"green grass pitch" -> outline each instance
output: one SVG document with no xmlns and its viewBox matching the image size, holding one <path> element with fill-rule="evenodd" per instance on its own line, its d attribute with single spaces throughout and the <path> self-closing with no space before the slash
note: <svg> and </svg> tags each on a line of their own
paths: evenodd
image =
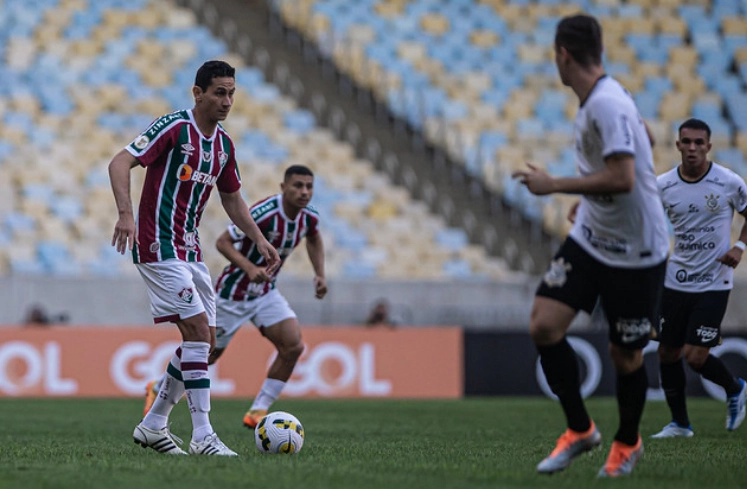
<svg viewBox="0 0 747 489">
<path fill-rule="evenodd" d="M 160 488 L 358 488 L 571 488 L 602 487 L 629 488 L 747 488 L 747 424 L 732 434 L 724 430 L 725 406 L 711 399 L 690 400 L 689 406 L 696 435 L 692 439 L 644 440 L 645 454 L 632 476 L 620 480 L 598 480 L 595 475 L 603 463 L 618 423 L 614 399 L 589 399 L 588 407 L 604 437 L 603 448 L 578 458 L 566 472 L 544 477 L 535 473 L 536 463 L 552 449 L 565 424 L 558 404 L 543 398 L 489 398 L 451 401 L 279 400 L 273 409 L 293 412 L 305 426 L 306 443 L 298 455 L 263 455 L 255 448 L 253 434 L 240 424 L 249 402 L 214 400 L 211 419 L 222 440 L 241 455 L 237 459 L 165 456 L 139 447 L 130 436 L 140 416 L 141 402 L 137 400 L 50 400 L 0 399 L 0 488 L 30 489 L 41 488 L 109 489 Z M 665 402 L 648 402 L 641 431 L 646 438 L 669 421 Z M 186 407 L 182 401 L 172 416 L 171 431 L 188 441 L 191 427 Z"/>
</svg>

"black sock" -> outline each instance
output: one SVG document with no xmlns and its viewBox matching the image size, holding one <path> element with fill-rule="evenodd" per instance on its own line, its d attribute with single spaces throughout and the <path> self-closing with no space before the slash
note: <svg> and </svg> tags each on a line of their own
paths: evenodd
<svg viewBox="0 0 747 489">
<path fill-rule="evenodd" d="M 673 363 L 660 363 L 661 386 L 665 394 L 667 403 L 670 409 L 673 421 L 682 426 L 690 426 L 686 403 L 686 377 L 683 363 L 681 358 Z"/>
<path fill-rule="evenodd" d="M 577 432 L 585 432 L 590 428 L 591 422 L 580 393 L 580 387 L 578 361 L 575 353 L 565 337 L 559 343 L 549 346 L 537 346 L 543 370 L 552 391 L 558 397 L 566 417 L 568 428 Z"/>
<path fill-rule="evenodd" d="M 628 445 L 637 445 L 639 433 L 638 435 L 639 426 L 645 404 L 646 394 L 648 387 L 647 373 L 643 364 L 639 369 L 629 374 L 617 376 L 617 382 L 616 391 L 619 410 L 620 425 L 614 439 Z"/>
<path fill-rule="evenodd" d="M 738 394 L 741 390 L 741 385 L 728 370 L 721 360 L 713 355 L 709 354 L 701 368 L 696 371 L 706 379 L 724 388 L 727 396 L 732 396 Z"/>
</svg>

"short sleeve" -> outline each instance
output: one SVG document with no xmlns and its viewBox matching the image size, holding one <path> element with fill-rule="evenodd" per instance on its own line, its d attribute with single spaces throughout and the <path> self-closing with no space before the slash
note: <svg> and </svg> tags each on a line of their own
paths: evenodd
<svg viewBox="0 0 747 489">
<path fill-rule="evenodd" d="M 747 207 L 747 187 L 743 178 L 736 174 L 734 174 L 734 181 L 733 190 L 730 196 L 730 202 L 733 208 L 740 214 L 744 212 Z"/>
<path fill-rule="evenodd" d="M 621 101 L 606 96 L 595 101 L 590 114 L 594 127 L 599 133 L 602 143 L 602 154 L 604 158 L 616 153 L 623 153 L 635 155 L 635 140 L 632 126 L 636 121 L 632 120 L 629 112 Z"/>
<path fill-rule="evenodd" d="M 238 191 L 241 187 L 241 179 L 232 144 L 231 146 L 231 151 L 229 152 L 227 161 L 224 167 L 223 167 L 216 183 L 218 190 L 223 193 L 232 193 Z"/>
<path fill-rule="evenodd" d="M 243 240 L 246 236 L 234 223 L 232 223 L 228 226 L 227 231 L 229 235 L 233 241 L 239 241 Z"/>
<path fill-rule="evenodd" d="M 155 131 L 157 120 L 151 126 L 132 141 L 125 149 L 137 159 L 142 166 L 146 167 L 157 161 L 174 147 L 178 132 L 178 126 L 173 126 L 163 130 Z"/>
</svg>

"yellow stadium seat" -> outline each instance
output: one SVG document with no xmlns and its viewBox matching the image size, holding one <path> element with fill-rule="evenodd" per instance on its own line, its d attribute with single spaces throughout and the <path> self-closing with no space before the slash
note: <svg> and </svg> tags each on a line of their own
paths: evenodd
<svg viewBox="0 0 747 489">
<path fill-rule="evenodd" d="M 675 46 L 669 49 L 669 64 L 689 66 L 694 67 L 697 63 L 699 59 L 698 52 L 691 46 L 681 45 L 683 46 Z"/>
<path fill-rule="evenodd" d="M 490 47 L 496 45 L 500 42 L 500 37 L 496 32 L 489 30 L 478 30 L 480 29 L 470 32 L 469 39 L 472 44 L 478 47 L 485 48 Z"/>
<path fill-rule="evenodd" d="M 442 15 L 437 13 L 427 13 L 422 16 L 420 22 L 421 27 L 424 31 L 434 35 L 439 36 L 450 30 L 450 26 L 449 19 Z"/>
<path fill-rule="evenodd" d="M 742 36 L 747 35 L 747 20 L 743 17 L 724 17 L 722 20 L 722 31 L 724 35 L 738 35 Z"/>
<path fill-rule="evenodd" d="M 685 21 L 679 17 L 669 16 L 656 18 L 655 23 L 658 31 L 665 34 L 672 34 L 682 36 L 683 40 L 688 32 L 688 27 Z"/>
</svg>

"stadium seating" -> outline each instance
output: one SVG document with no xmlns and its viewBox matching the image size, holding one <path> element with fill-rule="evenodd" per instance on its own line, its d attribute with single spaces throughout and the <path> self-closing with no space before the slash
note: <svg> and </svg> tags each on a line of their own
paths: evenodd
<svg viewBox="0 0 747 489">
<path fill-rule="evenodd" d="M 285 96 L 257 68 L 248 66 L 205 28 L 198 25 L 192 12 L 161 0 L 6 0 L 0 8 L 0 48 L 4 54 L 0 69 L 0 187 L 0 273 L 117 276 L 136 273 L 129 257 L 120 257 L 109 244 L 116 214 L 106 168 L 112 156 L 158 115 L 192 106 L 190 91 L 196 69 L 205 59 L 222 58 L 238 67 L 236 104 L 225 125 L 236 141 L 247 201 L 254 201 L 279 190 L 283 168 L 294 163 L 308 164 L 317 174 L 314 202 L 323 217 L 328 276 L 448 279 L 504 279 L 512 277 L 504 263 L 469 245 L 460 231 L 450 229 L 423 205 L 412 201 L 406 191 L 391 184 L 387 178 L 375 172 L 370 162 L 356 159 L 352 147 L 336 140 L 330 131 L 318 126 L 313 115 Z M 226 263 L 211 245 L 228 222 L 216 196 L 209 204 L 200 229 L 208 264 L 215 273 Z M 312 273 L 303 251 L 293 254 L 286 267 L 285 275 Z M 133 201 L 137 201 L 145 172 L 133 171 Z M 433 107 L 440 106 L 446 95 L 433 91 Z M 461 117 L 455 102 L 453 118 Z M 359 35 L 362 43 L 367 33 L 363 29 Z"/>
<path fill-rule="evenodd" d="M 569 231 L 564 217 L 573 200 L 563 196 L 538 199 L 514 184 L 508 175 L 527 159 L 546 166 L 552 174 L 574 172 L 573 156 L 564 151 L 572 139 L 572 120 L 578 102 L 560 83 L 553 63 L 552 38 L 558 18 L 583 10 L 600 18 L 605 36 L 605 65 L 632 93 L 657 138 L 655 157 L 657 174 L 671 168 L 680 158 L 673 145 L 678 125 L 691 115 L 705 119 L 713 128 L 714 158 L 747 177 L 747 2 L 740 0 L 629 0 L 625 3 L 611 0 L 455 0 L 451 1 L 409 0 L 275 0 L 275 7 L 286 24 L 300 31 L 359 86 L 367 89 L 395 115 L 406 119 L 413 128 L 421 130 L 431 144 L 445 148 L 452 159 L 463 164 L 469 173 L 480 177 L 509 204 L 519 207 L 526 218 L 540 222 L 549 232 L 562 236 Z M 742 220 L 733 227 L 736 235 Z"/>
</svg>

